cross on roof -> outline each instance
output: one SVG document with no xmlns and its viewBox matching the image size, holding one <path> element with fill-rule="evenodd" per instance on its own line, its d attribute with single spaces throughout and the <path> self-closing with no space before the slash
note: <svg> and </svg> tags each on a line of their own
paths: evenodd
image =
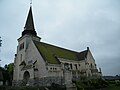
<svg viewBox="0 0 120 90">
<path fill-rule="evenodd" d="M 30 6 L 32 6 L 32 0 L 30 0 Z"/>
</svg>

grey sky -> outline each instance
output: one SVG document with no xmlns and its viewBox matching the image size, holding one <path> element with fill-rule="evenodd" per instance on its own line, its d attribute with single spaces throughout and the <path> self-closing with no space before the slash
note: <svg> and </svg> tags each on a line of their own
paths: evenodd
<svg viewBox="0 0 120 90">
<path fill-rule="evenodd" d="M 99 67 L 101 67 L 104 75 L 113 75 L 120 74 L 120 63 L 119 65 L 120 57 L 120 25 L 120 0 L 33 0 L 33 12 L 35 27 L 38 34 L 42 39 L 42 41 L 47 42 L 51 44 L 66 48 L 73 50 L 78 51 L 78 52 L 84 50 L 89 46 L 92 52 L 98 66 Z M 20 37 L 24 27 L 29 8 L 29 0 L 0 0 L 0 36 L 1 36 L 3 40 L 1 50 L 0 57 L 3 61 L 0 61 L 2 67 L 3 65 L 13 62 L 14 58 L 14 54 L 16 53 L 17 41 L 18 38 Z"/>
</svg>

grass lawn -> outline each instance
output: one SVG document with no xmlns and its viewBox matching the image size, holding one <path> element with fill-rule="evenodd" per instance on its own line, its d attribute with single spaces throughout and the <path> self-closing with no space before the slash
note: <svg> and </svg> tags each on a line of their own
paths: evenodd
<svg viewBox="0 0 120 90">
<path fill-rule="evenodd" d="M 120 86 L 111 86 L 109 87 L 102 90 L 120 90 Z"/>
<path fill-rule="evenodd" d="M 120 86 L 110 85 L 109 87 L 102 89 L 98 89 L 101 90 L 120 90 Z"/>
</svg>

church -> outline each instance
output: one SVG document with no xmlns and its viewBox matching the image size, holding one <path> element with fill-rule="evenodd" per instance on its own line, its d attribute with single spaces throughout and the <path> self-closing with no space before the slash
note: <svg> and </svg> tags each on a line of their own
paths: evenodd
<svg viewBox="0 0 120 90">
<path fill-rule="evenodd" d="M 37 37 L 37 33 L 35 30 L 33 16 L 32 11 L 32 7 L 30 6 L 25 26 L 20 38 L 18 38 L 18 42 L 17 51 L 15 55 L 14 62 L 14 69 L 13 82 L 13 86 L 23 86 L 27 85 L 34 86 L 49 86 L 53 83 L 61 85 L 66 85 L 64 84 L 71 82 L 72 84 L 72 80 L 78 80 L 95 78 L 99 78 L 102 76 L 101 69 L 98 70 L 96 65 L 95 60 L 88 46 L 86 49 L 80 52 L 78 52 L 70 50 L 57 46 L 42 42 L 41 43 L 41 39 L 38 35 Z"/>
</svg>

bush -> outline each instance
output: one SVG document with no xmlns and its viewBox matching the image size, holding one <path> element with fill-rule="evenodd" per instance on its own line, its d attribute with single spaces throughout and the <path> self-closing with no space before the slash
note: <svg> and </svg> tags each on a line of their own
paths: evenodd
<svg viewBox="0 0 120 90">
<path fill-rule="evenodd" d="M 79 81 L 76 81 L 76 85 L 78 90 L 82 90 L 86 88 L 87 86 L 83 83 Z"/>
<path fill-rule="evenodd" d="M 18 87 L 6 86 L 0 86 L 0 90 L 37 90 L 37 88 L 33 87 Z"/>
<path fill-rule="evenodd" d="M 76 81 L 76 85 L 78 89 L 78 90 L 82 90 L 83 88 L 87 90 L 97 89 L 104 88 L 109 86 L 108 82 L 102 79 L 93 79 L 85 81 L 79 82 L 81 81 Z"/>
<path fill-rule="evenodd" d="M 109 85 L 108 82 L 102 79 L 92 79 L 94 80 L 90 80 L 90 85 L 95 87 L 97 89 L 107 87 Z"/>
<path fill-rule="evenodd" d="M 5 86 L 0 86 L 0 90 L 5 90 L 6 89 Z"/>
<path fill-rule="evenodd" d="M 109 80 L 108 83 L 111 84 L 115 84 L 117 83 L 113 80 Z"/>
<path fill-rule="evenodd" d="M 120 86 L 120 81 L 116 81 L 116 85 L 115 83 L 116 86 Z"/>
<path fill-rule="evenodd" d="M 50 87 L 49 88 L 48 86 L 49 90 L 66 90 L 65 86 L 62 86 L 58 84 L 52 83 Z"/>
</svg>

